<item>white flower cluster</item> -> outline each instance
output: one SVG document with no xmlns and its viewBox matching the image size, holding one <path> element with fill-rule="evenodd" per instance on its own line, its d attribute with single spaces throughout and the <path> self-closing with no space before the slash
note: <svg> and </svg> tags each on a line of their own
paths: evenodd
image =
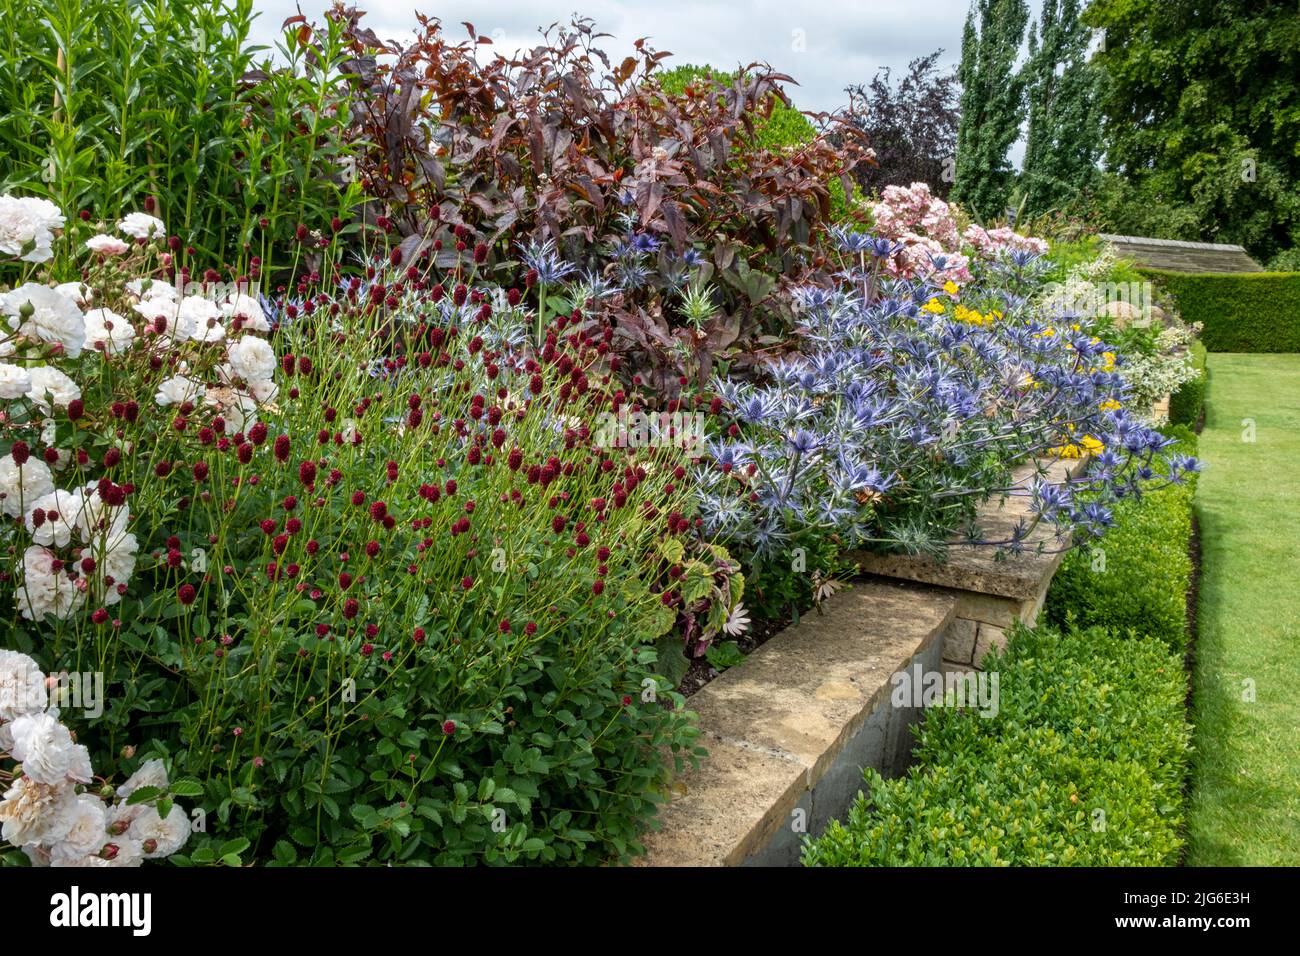
<svg viewBox="0 0 1300 956">
<path fill-rule="evenodd" d="M 54 286 L 29 281 L 0 296 L 0 311 L 9 329 L 0 326 L 0 401 L 26 400 L 43 417 L 42 442 L 53 444 L 55 409 L 66 410 L 83 396 L 76 380 L 52 364 L 40 364 L 43 345 L 58 346 L 50 359 L 78 359 L 86 349 L 109 361 L 141 346 L 153 350 L 188 343 L 221 343 L 225 352 L 209 383 L 189 373 L 189 365 L 181 360 L 177 373 L 159 385 L 154 398 L 160 406 L 204 403 L 217 411 L 234 431 L 245 431 L 256 419 L 258 405 L 275 400 L 276 355 L 268 342 L 254 334 L 272 329 L 258 301 L 239 288 L 216 295 L 184 294 L 166 283 L 144 277 L 126 283 L 127 302 L 117 306 L 133 320 L 107 307 L 88 308 L 97 298 L 97 291 L 77 281 Z M 0 458 L 0 513 L 21 521 L 31 540 L 23 553 L 15 600 L 26 619 L 67 618 L 90 601 L 96 609 L 119 602 L 134 571 L 138 547 L 135 535 L 127 531 L 130 512 L 123 500 L 106 503 L 97 484 L 70 490 L 57 489 L 49 463 L 32 457 L 25 443 L 15 442 L 12 452 Z M 65 222 L 56 208 L 43 200 L 0 197 L 0 252 L 32 260 L 33 242 L 47 251 L 55 229 Z M 116 224 L 121 234 L 141 242 L 165 235 L 163 223 L 153 216 L 132 212 Z M 99 235 L 86 242 L 86 250 L 103 258 L 125 254 L 131 246 L 112 236 Z M 0 420 L 23 421 L 23 410 L 9 411 L 0 406 Z M 68 460 L 62 451 L 54 463 L 56 471 Z"/>
<path fill-rule="evenodd" d="M 217 299 L 202 295 L 182 295 L 172 286 L 158 282 L 145 283 L 136 280 L 127 285 L 139 298 L 131 307 L 170 342 L 192 341 L 209 343 L 224 340 L 229 331 L 270 331 L 270 325 L 260 304 L 245 293 L 237 291 Z"/>
<path fill-rule="evenodd" d="M 80 355 L 86 336 L 85 323 L 81 312 L 74 300 L 59 290 L 35 283 L 28 282 L 3 295 L 2 311 L 8 318 L 8 326 L 30 342 L 45 342 L 60 345 L 69 358 L 76 358 Z M 14 351 L 12 344 L 7 351 Z"/>
<path fill-rule="evenodd" d="M 117 223 L 117 228 L 125 235 L 138 240 L 144 240 L 165 235 L 165 226 L 163 222 L 155 217 L 144 213 L 135 212 L 127 215 Z"/>
<path fill-rule="evenodd" d="M 189 819 L 182 808 L 174 803 L 164 818 L 150 800 L 130 805 L 127 799 L 141 787 L 167 788 L 167 774 L 160 760 L 147 761 L 114 792 L 118 802 L 108 803 L 98 794 L 83 789 L 94 780 L 87 747 L 76 743 L 70 730 L 60 721 L 58 709 L 49 707 L 48 680 L 33 659 L 19 652 L 0 649 L 0 750 L 21 766 L 0 801 L 0 838 L 24 850 L 34 865 L 64 867 L 97 866 L 139 866 L 143 860 L 164 858 L 182 849 L 190 833 Z"/>
<path fill-rule="evenodd" d="M 7 194 L 0 197 L 0 254 L 34 263 L 45 262 L 52 257 L 52 244 L 55 232 L 64 226 L 65 218 L 55 205 L 46 200 L 32 197 L 15 197 Z"/>
</svg>

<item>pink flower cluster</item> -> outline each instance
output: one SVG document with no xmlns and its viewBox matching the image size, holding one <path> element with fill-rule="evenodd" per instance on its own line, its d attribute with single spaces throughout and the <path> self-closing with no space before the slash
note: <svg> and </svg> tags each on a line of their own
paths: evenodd
<svg viewBox="0 0 1300 956">
<path fill-rule="evenodd" d="M 883 237 L 901 244 L 902 250 L 890 260 L 890 272 L 902 278 L 910 278 L 935 272 L 935 258 L 941 256 L 944 266 L 940 271 L 943 279 L 961 283 L 970 280 L 969 259 L 961 251 L 961 236 L 958 230 L 954 207 L 932 194 L 927 183 L 917 182 L 908 187 L 888 186 L 883 190 L 881 200 L 871 206 L 876 231 Z"/>
<path fill-rule="evenodd" d="M 1031 252 L 1042 255 L 1047 253 L 1048 249 L 1047 241 L 1037 237 L 1021 235 L 1008 227 L 999 227 L 989 230 L 973 223 L 965 230 L 963 237 L 966 243 L 974 248 L 981 257 L 993 258 L 1003 251 L 1020 251 Z"/>
</svg>

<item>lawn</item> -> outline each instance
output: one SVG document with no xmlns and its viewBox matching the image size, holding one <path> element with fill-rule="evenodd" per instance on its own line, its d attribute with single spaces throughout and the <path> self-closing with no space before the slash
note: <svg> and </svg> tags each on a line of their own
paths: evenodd
<svg viewBox="0 0 1300 956">
<path fill-rule="evenodd" d="M 1201 527 L 1202 559 L 1194 704 L 1195 746 L 1188 863 L 1192 865 L 1300 865 L 1300 648 L 1300 546 L 1295 531 L 1296 505 L 1300 492 L 1300 354 L 1254 355 L 1220 353 L 1211 355 L 1207 416 L 1199 450 L 1206 467 L 1196 496 Z"/>
</svg>

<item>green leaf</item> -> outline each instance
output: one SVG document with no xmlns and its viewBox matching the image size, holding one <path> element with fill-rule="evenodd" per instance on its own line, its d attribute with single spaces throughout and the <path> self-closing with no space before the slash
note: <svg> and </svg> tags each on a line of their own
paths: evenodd
<svg viewBox="0 0 1300 956">
<path fill-rule="evenodd" d="M 191 779 L 183 779 L 174 782 L 168 787 L 169 791 L 173 796 L 186 797 L 194 797 L 201 796 L 204 792 L 204 788 L 197 780 Z"/>
<path fill-rule="evenodd" d="M 357 863 L 370 857 L 373 851 L 372 846 L 368 843 L 347 848 L 339 851 L 337 858 L 340 863 Z"/>
<path fill-rule="evenodd" d="M 249 848 L 250 844 L 249 840 L 245 838 L 237 838 L 224 843 L 219 851 L 222 858 L 233 855 L 237 856 Z"/>
<path fill-rule="evenodd" d="M 202 847 L 195 850 L 190 856 L 191 861 L 196 864 L 205 865 L 212 863 L 215 859 L 214 851 L 209 847 Z"/>
<path fill-rule="evenodd" d="M 655 646 L 658 658 L 655 668 L 655 672 L 663 676 L 675 687 L 679 684 L 689 669 L 690 663 L 684 653 L 681 637 L 671 633 L 660 637 Z"/>
</svg>

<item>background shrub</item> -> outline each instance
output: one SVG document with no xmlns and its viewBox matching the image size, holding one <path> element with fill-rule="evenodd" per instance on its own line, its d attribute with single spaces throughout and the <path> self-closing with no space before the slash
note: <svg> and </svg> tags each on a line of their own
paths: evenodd
<svg viewBox="0 0 1300 956">
<path fill-rule="evenodd" d="M 1202 340 L 1210 352 L 1300 352 L 1300 273 L 1227 273 L 1185 274 L 1156 270 L 1143 270 L 1145 274 L 1159 281 L 1175 300 L 1184 321 L 1190 324 L 1203 323 Z"/>
<path fill-rule="evenodd" d="M 1270 272 L 1300 272 L 1300 246 L 1282 251 L 1272 258 L 1267 265 Z"/>
<path fill-rule="evenodd" d="M 341 156 L 341 132 L 348 119 L 344 80 L 338 74 L 340 32 L 330 23 L 319 34 L 298 17 L 286 23 L 278 68 L 255 60 L 264 49 L 248 43 L 253 15 L 251 0 L 21 0 L 0 0 L 0 19 L 7 25 L 0 49 L 0 191 L 47 197 L 70 217 L 83 210 L 108 222 L 140 207 L 149 196 L 167 213 L 169 232 L 186 240 L 177 250 L 181 263 L 228 264 L 246 272 L 253 257 L 272 268 L 277 250 L 288 250 L 299 224 L 324 228 L 335 215 L 346 221 L 360 188 L 347 180 Z"/>
<path fill-rule="evenodd" d="M 677 94 L 659 84 L 664 56 L 644 44 L 616 66 L 604 56 L 592 23 L 581 19 L 545 30 L 541 43 L 515 58 L 487 57 L 473 41 L 452 42 L 437 19 L 422 19 L 422 29 L 410 44 L 384 44 L 360 23 L 361 13 L 337 7 L 330 15 L 344 30 L 354 54 L 344 65 L 354 96 L 352 139 L 359 149 L 359 173 L 374 201 L 367 214 L 385 215 L 411 243 L 442 241 L 442 258 L 453 256 L 450 229 L 463 223 L 481 232 L 486 265 L 513 268 L 523 244 L 548 243 L 581 274 L 598 277 L 587 298 L 599 299 L 616 327 L 612 345 L 638 372 L 633 399 L 656 406 L 702 390 L 719 364 L 733 374 L 760 364 L 766 355 L 786 349 L 797 319 L 787 286 L 828 279 L 819 260 L 833 216 L 831 182 L 852 185 L 852 171 L 867 155 L 862 136 L 845 123 L 796 145 L 777 149 L 762 142 L 775 103 L 789 107 L 781 75 L 755 64 L 739 69 L 730 85 L 701 80 Z M 778 114 L 776 130 L 804 118 L 792 111 Z M 616 280 L 622 294 L 608 298 L 610 280 Z M 615 255 L 613 274 L 599 274 Z"/>
<path fill-rule="evenodd" d="M 1059 626 L 1071 621 L 1081 626 L 1097 625 L 1125 629 L 1164 640 L 1171 649 L 1182 650 L 1186 643 L 1186 595 L 1192 578 L 1189 550 L 1195 477 L 1185 484 L 1117 503 L 1113 509 L 1114 524 L 1095 545 L 1078 547 L 1068 552 L 1051 584 L 1044 610 L 1049 621 Z M 1197 438 L 1184 425 L 1166 431 L 1181 440 L 1177 451 L 1194 455 Z"/>
<path fill-rule="evenodd" d="M 1178 657 L 1171 655 L 1160 640 L 1097 629 L 1061 633 L 1043 626 L 1033 631 L 1017 629 L 1006 655 L 986 661 L 986 669 L 1000 674 L 1000 708 L 996 718 L 948 707 L 929 710 L 921 727 L 917 766 L 905 777 L 887 781 L 872 769 L 865 772 L 869 793 L 858 798 L 844 824 L 834 820 L 821 837 L 806 844 L 803 863 L 810 866 L 985 865 L 1169 865 L 1176 862 L 1181 847 L 1182 787 L 1187 768 L 1189 731 L 1184 715 L 1185 677 Z"/>
</svg>

